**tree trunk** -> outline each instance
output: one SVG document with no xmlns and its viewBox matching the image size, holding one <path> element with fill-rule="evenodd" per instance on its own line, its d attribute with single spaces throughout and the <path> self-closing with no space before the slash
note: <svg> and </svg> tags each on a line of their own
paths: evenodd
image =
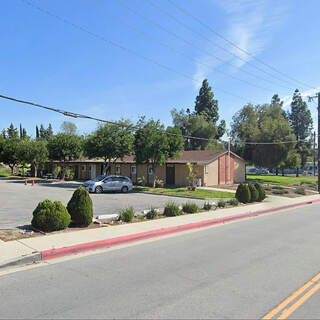
<svg viewBox="0 0 320 320">
<path fill-rule="evenodd" d="M 276 176 L 278 176 L 278 168 L 276 168 Z"/>
<path fill-rule="evenodd" d="M 11 170 L 11 174 L 13 175 L 14 167 L 14 165 L 9 165 L 9 166 Z"/>
<path fill-rule="evenodd" d="M 297 168 L 296 171 L 296 177 L 299 177 L 299 168 Z"/>
<path fill-rule="evenodd" d="M 152 167 L 153 175 L 153 188 L 157 187 L 156 186 L 156 180 L 155 177 L 156 179 L 155 172 L 155 167 L 153 163 Z"/>
<path fill-rule="evenodd" d="M 284 169 L 282 169 L 282 176 L 284 176 Z"/>
<path fill-rule="evenodd" d="M 34 165 L 34 176 L 37 177 L 38 176 L 37 171 L 37 167 L 38 166 Z"/>
</svg>

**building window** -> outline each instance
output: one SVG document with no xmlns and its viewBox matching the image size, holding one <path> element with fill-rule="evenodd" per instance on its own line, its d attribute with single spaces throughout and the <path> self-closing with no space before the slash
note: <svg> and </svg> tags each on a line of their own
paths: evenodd
<svg viewBox="0 0 320 320">
<path fill-rule="evenodd" d="M 153 175 L 154 173 L 153 174 L 153 170 L 152 166 L 149 166 L 148 169 L 148 173 L 149 175 Z"/>
<path fill-rule="evenodd" d="M 205 173 L 208 174 L 209 172 L 209 166 L 207 165 L 205 165 Z"/>
<path fill-rule="evenodd" d="M 81 170 L 84 171 L 85 171 L 85 166 L 81 166 Z"/>
<path fill-rule="evenodd" d="M 115 171 L 116 174 L 119 175 L 121 174 L 121 170 L 120 166 L 116 166 Z"/>
<path fill-rule="evenodd" d="M 136 166 L 131 166 L 131 174 L 136 174 Z"/>
</svg>

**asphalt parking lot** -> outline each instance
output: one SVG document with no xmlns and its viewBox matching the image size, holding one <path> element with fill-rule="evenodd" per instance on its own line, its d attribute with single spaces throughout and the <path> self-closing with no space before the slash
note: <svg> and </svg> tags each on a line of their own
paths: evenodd
<svg viewBox="0 0 320 320">
<path fill-rule="evenodd" d="M 26 187 L 23 181 L 0 178 L 0 229 L 7 229 L 30 224 L 32 217 L 32 213 L 39 202 L 48 199 L 61 201 L 65 206 L 78 185 L 73 183 L 40 183 L 32 187 L 30 181 Z M 119 193 L 89 194 L 93 200 L 94 212 L 94 216 L 98 215 L 115 213 L 124 208 L 131 206 L 137 211 L 148 209 L 152 206 L 156 208 L 163 208 L 168 201 L 174 201 L 179 204 L 186 202 L 188 199 L 183 198 L 151 195 L 133 192 L 125 194 Z M 197 200 L 198 204 L 203 204 L 204 200 Z"/>
</svg>

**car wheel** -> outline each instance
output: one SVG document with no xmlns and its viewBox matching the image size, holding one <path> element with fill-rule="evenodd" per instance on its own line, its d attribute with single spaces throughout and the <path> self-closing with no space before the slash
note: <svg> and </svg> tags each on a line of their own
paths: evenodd
<svg viewBox="0 0 320 320">
<path fill-rule="evenodd" d="M 123 193 L 127 193 L 128 191 L 128 187 L 124 186 L 124 188 L 123 186 L 121 190 Z"/>
<path fill-rule="evenodd" d="M 101 191 L 103 191 L 101 186 L 97 186 L 95 189 L 95 193 L 99 194 L 103 192 Z"/>
</svg>

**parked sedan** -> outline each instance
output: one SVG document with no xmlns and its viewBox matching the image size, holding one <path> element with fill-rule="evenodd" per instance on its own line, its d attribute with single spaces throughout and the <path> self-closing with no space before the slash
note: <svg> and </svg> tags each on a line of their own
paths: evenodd
<svg viewBox="0 0 320 320">
<path fill-rule="evenodd" d="M 92 180 L 87 181 L 83 183 L 83 187 L 84 187 L 90 192 L 100 193 L 104 192 L 113 191 L 120 191 L 125 193 L 132 190 L 132 186 L 133 184 L 130 178 L 125 176 L 119 176 L 111 175 L 109 176 L 100 176 Z"/>
</svg>

